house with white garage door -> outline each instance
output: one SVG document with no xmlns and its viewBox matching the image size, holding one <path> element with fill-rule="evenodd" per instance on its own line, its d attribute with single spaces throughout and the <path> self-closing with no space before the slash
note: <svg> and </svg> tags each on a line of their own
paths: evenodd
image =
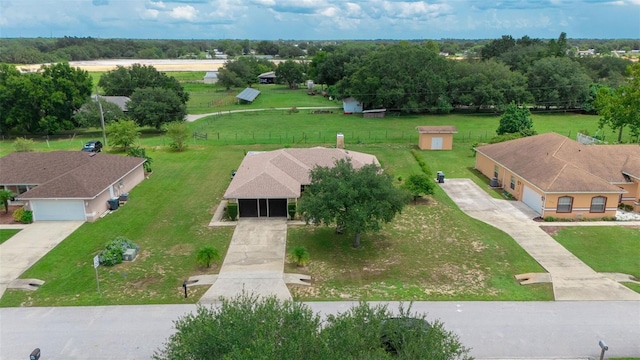
<svg viewBox="0 0 640 360">
<path fill-rule="evenodd" d="M 359 168 L 367 164 L 374 164 L 379 165 L 377 158 L 372 155 L 348 150 L 332 148 L 316 147 L 312 148 L 289 148 L 264 152 L 248 152 L 234 176 L 224 196 L 231 203 L 237 203 L 239 217 L 286 217 L 288 204 L 296 201 L 301 196 L 305 186 L 311 183 L 310 172 L 315 166 L 332 167 L 338 159 L 350 159 L 354 168 Z"/>
<path fill-rule="evenodd" d="M 16 152 L 0 158 L 0 187 L 15 193 L 15 203 L 24 205 L 27 210 L 33 211 L 33 221 L 56 221 L 71 220 L 94 221 L 109 210 L 108 201 L 130 191 L 144 179 L 144 158 L 131 157 L 108 154 L 76 151 L 56 151 L 52 152 Z"/>
<path fill-rule="evenodd" d="M 550 217 L 568 219 L 591 219 L 615 217 L 617 208 L 620 203 L 631 205 L 635 211 L 640 211 L 640 145 L 585 145 L 556 133 L 547 133 L 494 144 L 476 147 L 476 168 L 491 180 L 494 186 L 500 187 L 527 205 L 543 217 Z"/>
</svg>

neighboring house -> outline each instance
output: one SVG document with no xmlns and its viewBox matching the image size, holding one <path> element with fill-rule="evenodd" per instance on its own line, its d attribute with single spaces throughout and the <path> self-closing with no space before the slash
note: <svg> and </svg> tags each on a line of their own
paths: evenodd
<svg viewBox="0 0 640 360">
<path fill-rule="evenodd" d="M 214 84 L 218 82 L 218 71 L 208 71 L 203 78 L 203 82 L 206 84 Z"/>
<path fill-rule="evenodd" d="M 332 148 L 314 147 L 316 148 L 289 148 L 266 152 L 250 152 L 246 155 L 231 182 L 224 196 L 230 203 L 238 203 L 240 217 L 286 217 L 288 203 L 295 203 L 303 191 L 305 186 L 311 184 L 310 171 L 316 166 L 333 166 L 336 160 L 350 158 L 354 168 L 359 168 L 367 164 L 379 164 L 375 156 L 358 152 Z"/>
<path fill-rule="evenodd" d="M 584 145 L 556 133 L 547 133 L 499 143 L 476 147 L 476 168 L 496 184 L 530 207 L 543 217 L 575 219 L 614 217 L 619 203 L 633 205 L 636 211 L 640 211 L 640 145 Z"/>
<path fill-rule="evenodd" d="M 344 114 L 362 113 L 363 111 L 363 104 L 359 101 L 356 99 L 352 97 L 348 97 L 344 99 L 343 100 L 343 110 Z"/>
<path fill-rule="evenodd" d="M 456 127 L 452 126 L 420 126 L 416 128 L 419 133 L 418 145 L 421 150 L 451 150 L 453 145 L 453 134 L 457 133 Z"/>
<path fill-rule="evenodd" d="M 34 221 L 55 220 L 71 220 L 94 221 L 108 210 L 107 201 L 128 192 L 144 179 L 143 158 L 130 157 L 100 153 L 65 151 L 55 151 L 53 152 L 16 152 L 0 158 L 0 187 L 13 192 L 18 203 L 23 203 L 28 210 L 32 210 Z"/>
<path fill-rule="evenodd" d="M 275 71 L 268 71 L 270 72 L 263 73 L 259 75 L 258 76 L 260 84 L 274 84 L 276 78 Z"/>
<path fill-rule="evenodd" d="M 130 98 L 125 96 L 100 96 L 100 98 L 108 102 L 115 104 L 120 107 L 120 108 L 123 112 L 127 112 L 128 111 L 127 106 L 127 104 L 130 100 Z M 94 99 L 95 102 L 95 96 L 93 99 Z"/>
</svg>

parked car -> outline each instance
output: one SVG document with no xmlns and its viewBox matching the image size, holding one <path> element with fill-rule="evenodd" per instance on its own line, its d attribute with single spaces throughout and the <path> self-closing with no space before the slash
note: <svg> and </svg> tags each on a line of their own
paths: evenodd
<svg viewBox="0 0 640 360">
<path fill-rule="evenodd" d="M 83 146 L 82 151 L 87 152 L 101 152 L 102 146 L 103 146 L 101 142 L 99 141 L 89 141 Z"/>
</svg>

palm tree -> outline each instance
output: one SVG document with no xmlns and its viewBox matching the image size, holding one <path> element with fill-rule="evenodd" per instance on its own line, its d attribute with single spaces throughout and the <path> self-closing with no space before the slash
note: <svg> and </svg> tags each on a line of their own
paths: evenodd
<svg viewBox="0 0 640 360">
<path fill-rule="evenodd" d="M 4 189 L 6 190 L 0 190 L 0 202 L 4 205 L 5 211 L 5 213 L 8 213 L 9 207 L 9 200 L 11 200 L 14 196 L 12 192 L 8 190 Z"/>
<path fill-rule="evenodd" d="M 296 246 L 298 247 L 294 248 L 291 254 L 292 260 L 296 263 L 298 267 L 302 267 L 306 266 L 309 261 L 310 255 L 306 248 L 303 246 Z"/>
<path fill-rule="evenodd" d="M 211 246 L 205 246 L 198 250 L 196 255 L 196 259 L 198 263 L 209 268 L 212 262 L 220 259 L 219 253 L 217 249 Z"/>
</svg>

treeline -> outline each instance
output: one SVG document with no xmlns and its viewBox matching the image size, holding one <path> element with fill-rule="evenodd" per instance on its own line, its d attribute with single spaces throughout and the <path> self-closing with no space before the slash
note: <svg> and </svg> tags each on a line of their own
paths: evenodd
<svg viewBox="0 0 640 360">
<path fill-rule="evenodd" d="M 19 64 L 34 64 L 52 62 L 126 58 L 151 59 L 206 58 L 207 52 L 213 56 L 214 49 L 231 57 L 252 54 L 277 56 L 281 58 L 297 58 L 307 56 L 313 56 L 319 51 L 333 52 L 337 48 L 346 44 L 357 47 L 386 46 L 401 42 L 392 40 L 328 41 L 301 41 L 289 40 L 267 41 L 233 40 L 152 40 L 130 39 L 107 39 L 66 37 L 62 38 L 34 38 L 0 39 L 0 62 Z M 609 54 L 614 50 L 628 51 L 640 48 L 640 40 L 617 39 L 613 40 L 567 39 L 568 46 L 572 51 L 592 49 L 601 54 Z M 481 49 L 492 40 L 443 39 L 434 41 L 438 46 L 440 51 L 451 55 L 480 56 Z M 409 43 L 423 43 L 425 40 L 414 40 Z M 547 41 L 537 40 L 542 43 Z"/>
<path fill-rule="evenodd" d="M 447 113 L 455 109 L 463 109 L 500 111 L 511 102 L 547 110 L 552 109 L 594 111 L 593 99 L 601 87 L 617 88 L 628 78 L 627 69 L 631 61 L 615 57 L 575 57 L 563 32 L 558 39 L 546 41 L 525 37 L 516 40 L 508 36 L 488 42 L 480 51 L 480 56 L 455 61 L 442 56 L 438 44 L 432 41 L 417 44 L 406 42 L 390 45 L 380 45 L 369 49 L 344 45 L 331 52 L 322 50 L 315 55 L 309 65 L 308 77 L 319 83 L 329 85 L 329 93 L 340 98 L 355 97 L 368 109 L 382 108 L 409 113 Z"/>
</svg>

